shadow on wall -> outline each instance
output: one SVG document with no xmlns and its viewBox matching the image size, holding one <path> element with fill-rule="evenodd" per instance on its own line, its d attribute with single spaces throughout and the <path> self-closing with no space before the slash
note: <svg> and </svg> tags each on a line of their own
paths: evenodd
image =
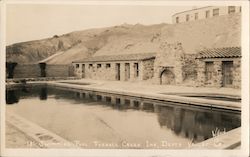
<svg viewBox="0 0 250 157">
<path fill-rule="evenodd" d="M 6 65 L 6 78 L 10 79 L 13 78 L 30 78 L 49 77 L 70 77 L 74 75 L 73 73 L 73 69 L 71 65 L 49 65 L 45 63 L 33 64 L 20 64 L 13 62 L 7 62 Z"/>
</svg>

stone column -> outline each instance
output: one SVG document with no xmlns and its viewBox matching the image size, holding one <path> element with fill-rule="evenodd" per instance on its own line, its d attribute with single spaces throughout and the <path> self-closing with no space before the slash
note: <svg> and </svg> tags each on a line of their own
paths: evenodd
<svg viewBox="0 0 250 157">
<path fill-rule="evenodd" d="M 236 88 L 241 88 L 241 60 L 239 59 L 235 60 L 233 62 L 233 87 Z"/>
<path fill-rule="evenodd" d="M 135 79 L 135 71 L 134 62 L 130 62 L 130 81 L 136 80 Z"/>
<path fill-rule="evenodd" d="M 137 64 L 139 64 L 139 80 L 143 80 L 144 72 L 144 68 L 143 61 L 141 61 Z"/>
<path fill-rule="evenodd" d="M 141 100 L 139 103 L 139 109 L 142 110 L 143 110 L 144 104 L 143 100 L 142 102 Z"/>
<path fill-rule="evenodd" d="M 197 82 L 196 86 L 204 86 L 205 84 L 205 62 L 201 60 L 197 60 Z"/>
<path fill-rule="evenodd" d="M 120 63 L 120 79 L 121 81 L 125 81 L 125 63 Z"/>
<path fill-rule="evenodd" d="M 120 103 L 121 105 L 125 105 L 125 99 L 124 98 L 120 98 Z"/>
<path fill-rule="evenodd" d="M 111 97 L 111 104 L 114 105 L 116 104 L 116 97 L 112 96 Z"/>
<path fill-rule="evenodd" d="M 222 61 L 214 61 L 214 68 L 213 79 L 212 77 L 213 81 L 212 86 L 219 87 L 221 87 L 223 85 L 222 74 Z"/>
</svg>

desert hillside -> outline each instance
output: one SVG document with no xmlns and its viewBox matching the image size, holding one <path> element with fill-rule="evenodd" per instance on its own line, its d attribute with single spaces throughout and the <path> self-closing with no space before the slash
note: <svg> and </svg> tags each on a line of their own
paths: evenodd
<svg viewBox="0 0 250 157">
<path fill-rule="evenodd" d="M 161 44 L 164 43 L 180 42 L 182 45 L 185 53 L 190 54 L 197 53 L 198 50 L 205 48 L 236 46 L 240 46 L 241 18 L 241 14 L 235 14 L 231 15 L 227 15 L 210 18 L 211 19 L 199 20 L 185 23 L 175 24 L 164 24 L 166 23 L 145 26 L 140 24 L 132 25 L 127 24 L 111 27 L 79 31 L 66 34 L 60 36 L 56 35 L 50 38 L 45 39 L 14 44 L 7 47 L 7 61 L 14 61 L 20 63 L 36 63 L 40 61 L 50 64 L 70 64 L 72 61 L 81 59 L 95 55 L 106 55 L 121 54 L 142 53 L 157 52 L 161 51 Z"/>
</svg>

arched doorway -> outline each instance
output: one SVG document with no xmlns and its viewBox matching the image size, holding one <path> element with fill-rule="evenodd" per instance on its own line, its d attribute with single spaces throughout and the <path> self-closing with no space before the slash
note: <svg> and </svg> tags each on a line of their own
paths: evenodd
<svg viewBox="0 0 250 157">
<path fill-rule="evenodd" d="M 175 84 L 175 76 L 173 72 L 172 73 L 172 69 L 167 69 L 169 68 L 165 69 L 160 73 L 160 84 L 166 84 L 171 85 Z"/>
</svg>

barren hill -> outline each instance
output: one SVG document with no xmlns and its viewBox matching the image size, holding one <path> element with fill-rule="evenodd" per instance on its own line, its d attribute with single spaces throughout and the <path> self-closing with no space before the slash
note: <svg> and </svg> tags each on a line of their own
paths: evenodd
<svg viewBox="0 0 250 157">
<path fill-rule="evenodd" d="M 35 63 L 42 61 L 51 64 L 69 64 L 74 60 L 82 59 L 93 55 L 97 56 L 104 55 L 122 54 L 141 53 L 157 52 L 161 51 L 161 44 L 167 42 L 167 43 L 178 42 L 182 44 L 185 53 L 194 53 L 203 48 L 240 46 L 241 20 L 241 14 L 227 15 L 189 22 L 177 24 L 159 24 L 146 26 L 141 24 L 131 25 L 126 24 L 117 26 L 98 29 L 93 29 L 74 32 L 46 39 L 34 41 L 19 43 L 7 46 L 7 61 L 14 61 L 20 63 Z"/>
</svg>

